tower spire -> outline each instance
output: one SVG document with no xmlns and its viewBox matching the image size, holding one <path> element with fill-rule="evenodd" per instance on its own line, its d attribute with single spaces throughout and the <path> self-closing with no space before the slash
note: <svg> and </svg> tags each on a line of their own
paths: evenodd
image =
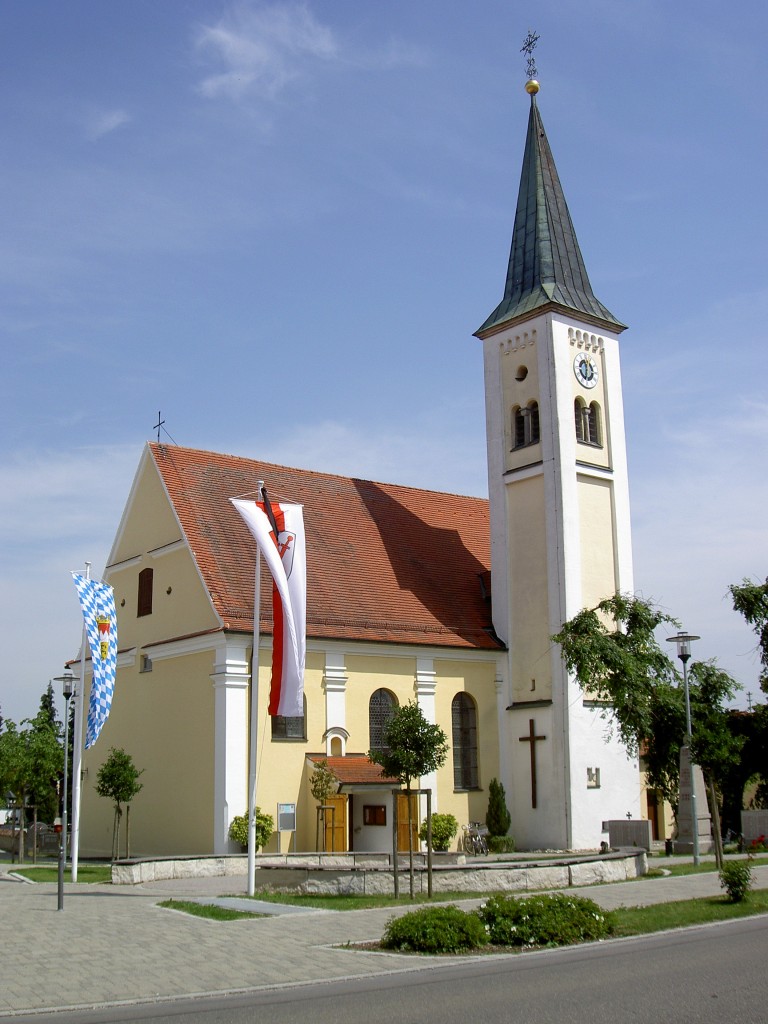
<svg viewBox="0 0 768 1024">
<path fill-rule="evenodd" d="M 534 78 L 525 85 L 532 99 L 504 297 L 476 333 L 479 337 L 511 320 L 523 319 L 548 307 L 573 311 L 596 325 L 619 333 L 626 327 L 595 297 L 588 277 L 536 100 L 539 84 Z"/>
</svg>

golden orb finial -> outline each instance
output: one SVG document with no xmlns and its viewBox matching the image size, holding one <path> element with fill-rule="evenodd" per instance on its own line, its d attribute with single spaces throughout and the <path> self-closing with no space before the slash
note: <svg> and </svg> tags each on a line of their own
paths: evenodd
<svg viewBox="0 0 768 1024">
<path fill-rule="evenodd" d="M 540 91 L 540 86 L 539 82 L 535 79 L 531 79 L 525 84 L 525 89 L 528 94 L 532 96 L 536 95 Z"/>
</svg>

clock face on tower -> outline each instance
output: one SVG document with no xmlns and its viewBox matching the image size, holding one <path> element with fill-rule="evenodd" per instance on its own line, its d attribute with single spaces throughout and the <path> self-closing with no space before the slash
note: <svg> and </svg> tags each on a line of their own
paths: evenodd
<svg viewBox="0 0 768 1024">
<path fill-rule="evenodd" d="M 575 375 L 580 384 L 586 388 L 592 388 L 596 386 L 599 378 L 597 365 L 595 360 L 591 356 L 581 353 L 575 357 L 573 366 Z"/>
</svg>

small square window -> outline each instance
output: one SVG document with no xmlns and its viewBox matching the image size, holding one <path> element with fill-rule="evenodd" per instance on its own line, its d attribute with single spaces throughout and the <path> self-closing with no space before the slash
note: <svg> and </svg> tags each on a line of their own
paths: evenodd
<svg viewBox="0 0 768 1024">
<path fill-rule="evenodd" d="M 363 818 L 365 826 L 386 826 L 386 807 L 383 805 L 363 805 Z"/>
</svg>

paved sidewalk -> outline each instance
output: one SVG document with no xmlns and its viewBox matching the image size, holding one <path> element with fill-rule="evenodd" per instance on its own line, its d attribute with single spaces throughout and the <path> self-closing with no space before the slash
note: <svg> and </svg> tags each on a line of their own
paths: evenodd
<svg viewBox="0 0 768 1024">
<path fill-rule="evenodd" d="M 102 885 L 65 885 L 65 910 L 57 912 L 57 885 L 16 882 L 0 872 L 0 948 L 3 952 L 0 979 L 0 1014 L 158 1000 L 200 994 L 220 994 L 280 986 L 428 969 L 467 959 L 461 956 L 436 960 L 339 948 L 342 943 L 378 940 L 393 912 L 405 913 L 408 908 L 337 912 L 298 911 L 278 913 L 279 908 L 268 904 L 272 917 L 220 923 L 158 908 L 157 903 L 170 897 L 215 900 L 225 894 L 242 898 L 247 886 L 245 877 L 170 880 L 133 887 Z M 716 873 L 675 878 L 654 879 L 566 890 L 591 897 L 605 908 L 666 902 L 721 893 Z M 754 869 L 755 886 L 768 888 L 768 866 Z M 476 906 L 476 900 L 461 905 Z"/>
</svg>

